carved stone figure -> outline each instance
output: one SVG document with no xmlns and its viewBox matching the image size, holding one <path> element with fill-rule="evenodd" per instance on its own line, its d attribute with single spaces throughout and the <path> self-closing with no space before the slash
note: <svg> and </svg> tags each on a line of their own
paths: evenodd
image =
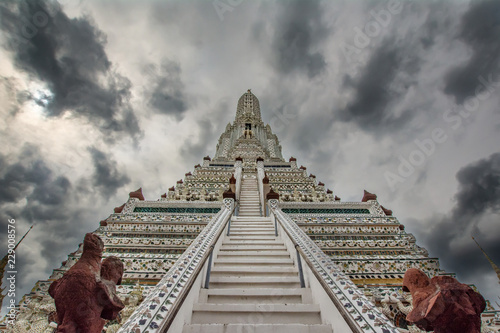
<svg viewBox="0 0 500 333">
<path fill-rule="evenodd" d="M 411 293 L 413 300 L 413 309 L 407 316 L 407 320 L 414 323 L 420 328 L 426 331 L 430 331 L 434 330 L 435 333 L 453 333 L 457 332 L 480 333 L 481 329 L 481 313 L 485 308 L 486 304 L 483 297 L 468 286 L 459 282 L 454 278 L 447 276 L 437 276 L 430 279 L 422 271 L 413 268 L 406 271 L 403 281 L 403 290 Z"/>
<path fill-rule="evenodd" d="M 101 315 L 102 319 L 112 320 L 116 318 L 120 310 L 124 309 L 124 305 L 116 293 L 116 286 L 121 284 L 122 277 L 124 270 L 124 266 L 121 260 L 116 257 L 112 256 L 103 260 L 101 270 L 101 282 L 103 285 L 104 289 L 99 300 L 103 308 Z"/>
<path fill-rule="evenodd" d="M 54 298 L 59 322 L 57 332 L 72 333 L 100 333 L 105 323 L 105 319 L 111 319 L 115 317 L 120 309 L 123 308 L 123 304 L 117 297 L 115 283 L 120 283 L 123 270 L 123 265 L 118 264 L 117 258 L 109 258 L 104 261 L 104 269 L 101 273 L 101 258 L 104 245 L 101 239 L 95 234 L 87 233 L 84 240 L 83 251 L 80 260 L 65 273 L 62 278 L 52 283 L 49 289 L 49 294 Z"/>
</svg>

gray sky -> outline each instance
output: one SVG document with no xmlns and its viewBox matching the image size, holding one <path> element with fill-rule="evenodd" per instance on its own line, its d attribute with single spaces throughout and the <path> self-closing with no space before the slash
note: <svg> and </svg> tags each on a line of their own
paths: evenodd
<svg viewBox="0 0 500 333">
<path fill-rule="evenodd" d="M 27 293 L 37 279 L 44 279 L 74 250 L 86 234 L 128 198 L 128 193 L 142 186 L 146 199 L 156 200 L 206 156 L 215 154 L 216 140 L 235 115 L 237 100 L 249 87 L 260 100 L 264 123 L 270 123 L 282 144 L 285 159 L 293 156 L 344 201 L 360 201 L 364 189 L 377 194 L 380 204 L 393 210 L 395 215 L 440 262 L 445 270 L 457 273 L 460 282 L 476 284 L 485 297 L 497 301 L 500 293 L 497 277 L 470 237 L 474 235 L 496 263 L 500 264 L 500 93 L 500 1 L 265 1 L 235 0 L 197 1 L 100 1 L 82 0 L 54 2 L 9 0 L 1 2 L 0 105 L 0 209 L 1 237 L 6 239 L 7 219 L 15 218 L 19 236 L 35 222 L 36 226 L 18 251 L 18 292 Z"/>
</svg>

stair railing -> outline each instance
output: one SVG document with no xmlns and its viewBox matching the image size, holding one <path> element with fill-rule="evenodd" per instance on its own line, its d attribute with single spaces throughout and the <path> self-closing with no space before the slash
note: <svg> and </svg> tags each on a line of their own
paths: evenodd
<svg viewBox="0 0 500 333">
<path fill-rule="evenodd" d="M 298 225 L 285 213 L 279 207 L 279 201 L 275 199 L 268 200 L 268 205 L 281 230 L 280 234 L 284 241 L 297 250 L 297 259 L 302 258 L 306 265 L 305 267 L 299 266 L 304 270 L 304 274 L 314 294 L 325 294 L 329 297 L 317 297 L 325 321 L 332 325 L 334 332 L 348 332 L 365 333 L 369 332 L 384 333 L 400 333 L 396 328 L 343 272 L 337 268 L 332 259 L 324 253 Z M 333 318 L 326 318 L 325 314 L 329 315 Z M 331 302 L 325 301 L 329 298 Z"/>
<path fill-rule="evenodd" d="M 124 325 L 119 329 L 118 333 L 167 332 L 172 325 L 186 298 L 196 299 L 197 295 L 191 293 L 198 293 L 200 289 L 192 288 L 195 283 L 201 285 L 202 274 L 200 275 L 203 269 L 208 269 L 207 260 L 220 242 L 220 237 L 227 225 L 234 210 L 234 199 L 225 197 L 221 209 L 212 219 L 209 223 L 158 283 L 152 291 L 136 309 Z M 175 332 L 179 328 L 172 328 Z"/>
<path fill-rule="evenodd" d="M 259 194 L 260 212 L 261 216 L 265 216 L 263 214 L 263 208 L 265 203 L 264 199 L 264 195 L 263 180 L 265 176 L 264 167 L 264 162 L 262 161 L 257 161 L 257 181 Z"/>
<path fill-rule="evenodd" d="M 240 198 L 241 187 L 242 181 L 242 161 L 238 160 L 236 161 L 235 162 L 235 172 L 234 172 L 236 180 L 236 200 L 239 200 Z"/>
</svg>

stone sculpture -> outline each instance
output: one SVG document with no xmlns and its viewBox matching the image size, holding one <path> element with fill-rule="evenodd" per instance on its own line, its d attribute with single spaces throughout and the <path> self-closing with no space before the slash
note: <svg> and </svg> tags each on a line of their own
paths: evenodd
<svg viewBox="0 0 500 333">
<path fill-rule="evenodd" d="M 124 306 L 116 294 L 116 284 L 120 284 L 123 271 L 123 265 L 118 258 L 112 257 L 105 259 L 101 267 L 101 260 L 104 243 L 96 234 L 87 233 L 84 240 L 83 251 L 80 260 L 65 273 L 62 278 L 53 282 L 49 289 L 49 294 L 54 298 L 57 311 L 58 323 L 57 332 L 72 333 L 100 333 L 105 323 L 105 319 L 114 319 Z"/>
<path fill-rule="evenodd" d="M 481 333 L 481 314 L 486 305 L 484 298 L 478 293 L 468 286 L 459 282 L 454 278 L 447 276 L 437 276 L 429 279 L 426 274 L 417 269 L 413 268 L 406 271 L 403 281 L 403 290 L 411 293 L 413 300 L 413 309 L 407 316 L 407 320 L 414 323 L 421 329 L 428 331 L 434 330 L 435 333 L 454 333 L 458 332 L 477 333 Z"/>
</svg>

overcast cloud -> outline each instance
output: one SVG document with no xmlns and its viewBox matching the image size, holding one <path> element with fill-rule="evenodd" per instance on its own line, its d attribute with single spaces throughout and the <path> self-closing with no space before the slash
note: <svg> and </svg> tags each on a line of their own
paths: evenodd
<svg viewBox="0 0 500 333">
<path fill-rule="evenodd" d="M 0 237 L 5 238 L 7 219 L 15 217 L 19 235 L 36 224 L 19 250 L 20 292 L 27 293 L 37 279 L 46 279 L 52 271 L 113 209 L 126 201 L 129 192 L 142 186 L 146 199 L 156 200 L 206 156 L 213 156 L 218 137 L 235 117 L 237 99 L 250 87 L 260 101 L 263 120 L 271 125 L 281 142 L 285 158 L 294 157 L 344 201 L 360 201 L 364 189 L 377 194 L 380 203 L 391 210 L 432 256 L 439 257 L 443 268 L 456 273 L 460 282 L 476 284 L 485 297 L 494 301 L 500 294 L 495 274 L 471 238 L 473 234 L 494 261 L 500 264 L 500 147 L 500 93 L 500 1 L 403 1 L 391 8 L 390 1 L 242 1 L 219 9 L 209 1 L 132 2 L 87 0 L 73 1 L 7 1 L 0 3 L 1 16 L 0 91 Z"/>
</svg>

